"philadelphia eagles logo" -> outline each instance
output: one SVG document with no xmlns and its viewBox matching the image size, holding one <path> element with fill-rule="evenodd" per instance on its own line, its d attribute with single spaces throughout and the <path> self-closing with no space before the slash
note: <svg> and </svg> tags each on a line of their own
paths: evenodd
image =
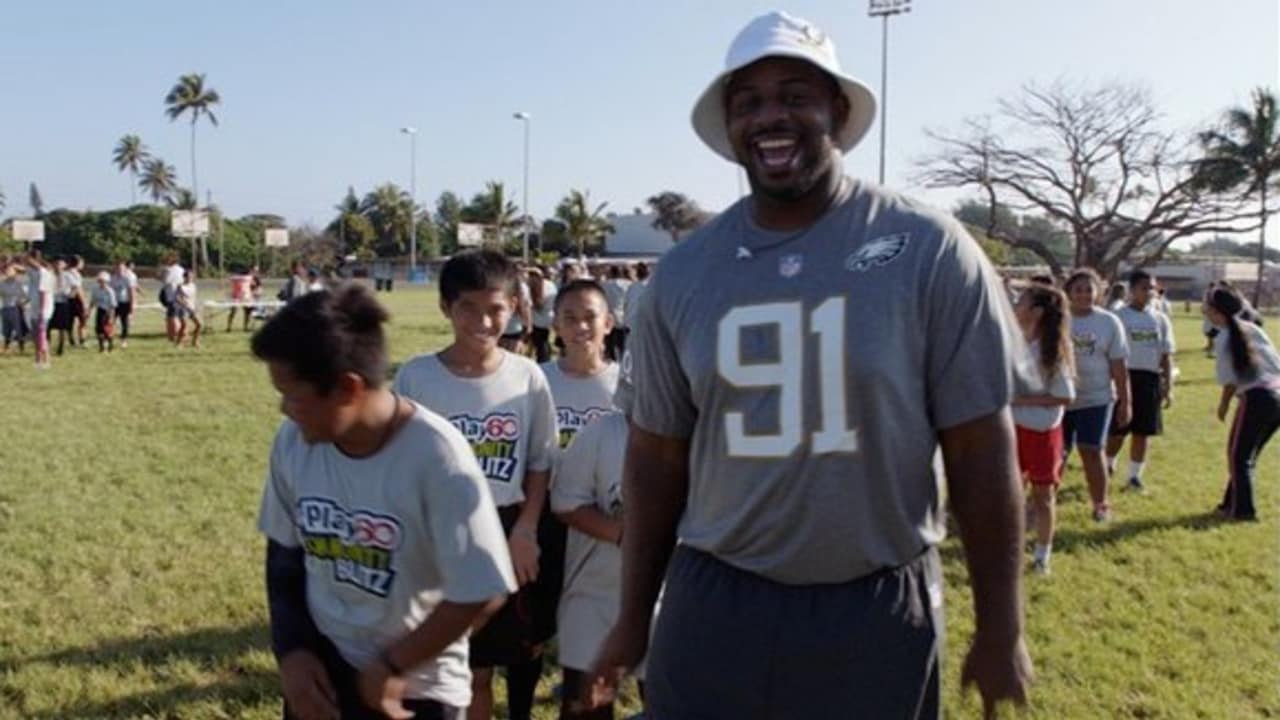
<svg viewBox="0 0 1280 720">
<path fill-rule="evenodd" d="M 904 251 L 909 239 L 909 233 L 899 233 L 893 235 L 883 236 L 869 241 L 846 258 L 845 267 L 848 271 L 864 272 L 870 269 L 883 266 L 897 258 Z"/>
</svg>

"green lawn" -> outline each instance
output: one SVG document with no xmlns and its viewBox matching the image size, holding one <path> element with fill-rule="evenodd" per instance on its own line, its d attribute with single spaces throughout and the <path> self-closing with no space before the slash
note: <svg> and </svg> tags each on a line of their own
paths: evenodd
<svg viewBox="0 0 1280 720">
<path fill-rule="evenodd" d="M 0 718 L 276 718 L 279 712 L 272 658 L 267 650 L 261 582 L 262 541 L 254 529 L 264 462 L 279 413 L 263 369 L 249 358 L 245 334 L 216 332 L 198 349 L 174 349 L 161 338 L 159 316 L 145 314 L 132 347 L 109 356 L 72 349 L 47 372 L 35 372 L 28 357 L 0 357 L 0 379 L 5 387 L 0 472 Z M 1031 718 L 1244 718 L 1280 716 L 1280 604 L 1276 555 L 1280 513 L 1280 451 L 1273 446 L 1263 460 L 1258 491 L 1260 524 L 1223 524 L 1208 516 L 1222 489 L 1225 429 L 1213 415 L 1218 391 L 1202 351 L 1198 320 L 1185 315 L 1177 321 L 1182 372 L 1176 405 L 1166 418 L 1167 436 L 1155 444 L 1147 470 L 1148 496 L 1115 495 L 1115 520 L 1106 526 L 1092 524 L 1077 462 L 1064 486 L 1053 576 L 1027 578 L 1029 644 L 1039 672 Z M 959 663 L 972 627 L 965 574 L 958 544 L 944 546 L 949 587 L 946 701 L 952 717 L 977 715 L 977 701 L 958 692 Z M 390 340 L 395 361 L 442 346 L 448 331 L 429 292 L 399 290 L 387 297 L 395 317 Z M 554 718 L 550 677 L 540 692 L 542 718 Z"/>
</svg>

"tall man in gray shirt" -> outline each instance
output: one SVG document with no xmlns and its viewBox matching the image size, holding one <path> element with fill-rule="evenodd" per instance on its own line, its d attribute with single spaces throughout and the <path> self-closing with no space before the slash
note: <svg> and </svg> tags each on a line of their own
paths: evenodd
<svg viewBox="0 0 1280 720">
<path fill-rule="evenodd" d="M 1020 572 L 1022 505 L 1008 405 L 1021 372 L 1013 367 L 1021 349 L 1007 298 L 981 250 L 955 221 L 880 188 L 844 177 L 839 158 L 860 140 L 874 117 L 875 98 L 865 86 L 840 71 L 831 40 L 816 27 L 780 12 L 752 20 L 730 47 L 726 68 L 696 104 L 694 130 L 714 151 L 746 168 L 753 193 L 666 254 L 632 318 L 630 432 L 624 477 L 623 594 L 619 618 L 595 665 L 595 695 L 607 698 L 613 683 L 649 651 L 646 701 L 654 718 L 771 718 L 938 717 L 941 644 L 941 574 L 935 546 L 943 537 L 941 489 L 930 467 L 935 448 L 941 443 L 952 511 L 960 526 L 973 585 L 977 629 L 963 672 L 990 708 L 1001 698 L 1023 699 L 1032 668 L 1022 638 Z M 650 643 L 651 615 L 665 575 L 662 609 Z"/>
</svg>

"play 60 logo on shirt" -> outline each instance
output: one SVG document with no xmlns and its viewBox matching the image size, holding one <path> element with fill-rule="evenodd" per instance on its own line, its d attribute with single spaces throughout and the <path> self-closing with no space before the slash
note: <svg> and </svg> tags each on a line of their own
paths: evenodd
<svg viewBox="0 0 1280 720">
<path fill-rule="evenodd" d="M 472 448 L 482 470 L 490 481 L 508 483 L 512 481 L 516 470 L 516 448 L 521 432 L 521 419 L 514 413 L 492 413 L 479 418 L 465 414 L 452 415 L 448 419 L 464 436 Z"/>
<path fill-rule="evenodd" d="M 351 585 L 380 597 L 388 597 L 395 574 L 392 561 L 402 537 L 401 524 L 397 518 L 364 511 L 349 511 L 328 498 L 305 497 L 298 500 L 297 523 L 302 536 L 304 550 L 310 557 L 333 562 L 334 581 Z"/>
</svg>

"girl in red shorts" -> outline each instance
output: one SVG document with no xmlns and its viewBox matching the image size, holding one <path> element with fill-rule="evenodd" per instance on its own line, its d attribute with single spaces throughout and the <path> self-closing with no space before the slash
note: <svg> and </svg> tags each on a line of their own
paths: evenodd
<svg viewBox="0 0 1280 720">
<path fill-rule="evenodd" d="M 1025 481 L 1031 485 L 1030 506 L 1036 541 L 1033 559 L 1033 569 L 1040 574 L 1048 574 L 1054 529 L 1056 489 L 1061 479 L 1064 459 L 1062 421 L 1065 406 L 1072 402 L 1075 396 L 1069 323 L 1066 314 L 1068 303 L 1063 292 L 1049 285 L 1033 282 L 1020 295 L 1015 306 L 1015 313 L 1028 344 L 1029 359 L 1039 373 L 1045 394 L 1016 397 L 1013 402 L 1013 415 L 1016 426 L 1019 465 Z"/>
</svg>

